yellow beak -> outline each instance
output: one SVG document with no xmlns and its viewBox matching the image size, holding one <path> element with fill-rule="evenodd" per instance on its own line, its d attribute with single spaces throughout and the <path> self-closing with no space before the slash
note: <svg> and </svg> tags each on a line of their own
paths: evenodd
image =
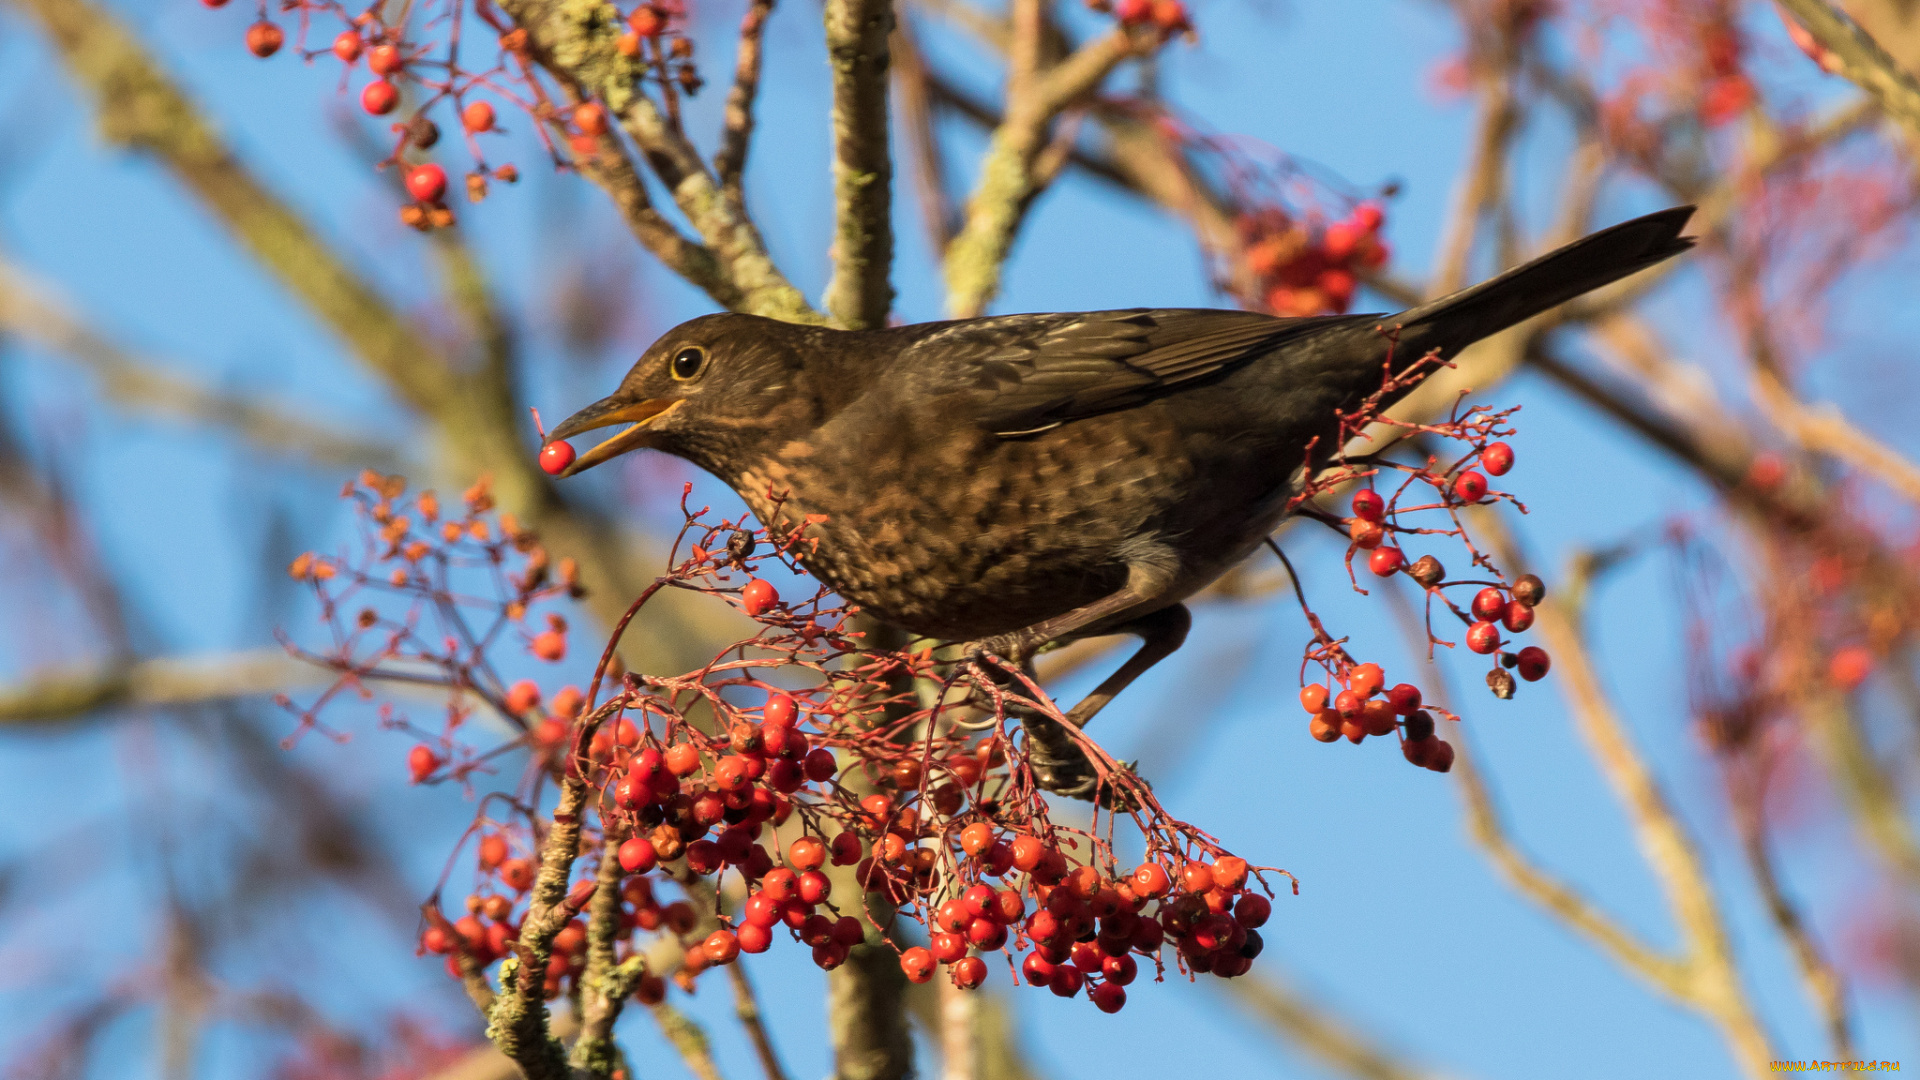
<svg viewBox="0 0 1920 1080">
<path fill-rule="evenodd" d="M 559 476 L 569 477 L 638 447 L 643 443 L 648 425 L 683 403 L 684 399 L 650 399 L 634 402 L 608 398 L 589 406 L 570 417 L 548 434 L 549 441 L 564 439 L 589 431 L 624 423 L 632 425 L 581 455 Z"/>
</svg>

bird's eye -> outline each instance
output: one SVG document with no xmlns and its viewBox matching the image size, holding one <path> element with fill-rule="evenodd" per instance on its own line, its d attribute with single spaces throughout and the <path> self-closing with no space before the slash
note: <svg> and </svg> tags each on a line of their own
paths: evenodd
<svg viewBox="0 0 1920 1080">
<path fill-rule="evenodd" d="M 706 361 L 706 354 L 703 349 L 696 347 L 688 347 L 677 352 L 670 361 L 670 373 L 674 379 L 683 381 L 692 379 L 699 375 Z"/>
</svg>

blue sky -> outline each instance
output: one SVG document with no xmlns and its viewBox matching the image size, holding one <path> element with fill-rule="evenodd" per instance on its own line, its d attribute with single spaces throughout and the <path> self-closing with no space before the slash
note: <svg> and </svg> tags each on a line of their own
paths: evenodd
<svg viewBox="0 0 1920 1080">
<path fill-rule="evenodd" d="M 1275 968 L 1415 1062 L 1479 1078 L 1736 1075 L 1714 1029 L 1658 996 L 1506 889 L 1468 841 L 1451 779 L 1408 767 L 1389 746 L 1313 743 L 1291 689 L 1304 630 L 1290 601 L 1207 607 L 1186 648 L 1101 716 L 1099 737 L 1122 758 L 1190 732 L 1177 758 L 1144 766 L 1168 807 L 1256 862 L 1282 865 L 1301 878 L 1300 897 L 1280 899 L 1256 974 Z M 11 135 L 0 173 L 0 246 L 120 343 L 212 385 L 260 392 L 309 416 L 425 454 L 409 418 L 157 168 L 103 148 L 55 60 L 15 16 L 0 17 L 0 121 Z M 132 608 L 138 646 L 159 654 L 260 646 L 273 630 L 255 563 L 345 536 L 335 471 L 271 462 L 227 435 L 115 410 L 63 359 L 20 346 L 0 360 L 8 405 L 37 462 L 60 464 Z M 1468 137 L 1470 110 L 1429 90 L 1429 72 L 1458 42 L 1437 4 L 1354 0 L 1339 4 L 1197 5 L 1201 41 L 1168 49 L 1162 80 L 1182 107 L 1217 130 L 1253 135 L 1367 188 L 1398 179 L 1387 228 L 1399 262 L 1415 275 L 1429 263 Z M 272 828 L 205 781 L 219 760 L 159 716 L 70 733 L 0 737 L 0 863 L 41 851 L 49 820 L 73 829 L 106 874 L 68 873 L 19 929 L 15 975 L 0 976 L 0 1052 L 153 946 L 153 838 L 127 824 L 162 803 L 214 831 Z M 530 334 L 528 396 L 551 420 L 602 394 L 658 331 L 709 309 L 706 299 L 638 255 L 594 188 L 544 172 L 521 124 L 514 159 L 529 178 L 462 217 Z M 408 307 L 430 305 L 431 264 L 337 124 L 360 122 L 331 62 L 254 61 L 238 45 L 249 14 L 176 1 L 119 6 L 270 183 Z M 1675 560 L 1656 550 L 1609 576 L 1593 598 L 1593 643 L 1619 707 L 1703 846 L 1731 919 L 1744 971 L 1782 1057 L 1828 1053 L 1787 956 L 1767 930 L 1688 714 Z M 1549 682 L 1503 705 L 1480 693 L 1474 664 L 1452 670 L 1462 712 L 1523 846 L 1652 943 L 1675 943 L 1659 892 Z M 1483 400 L 1524 406 L 1509 487 L 1531 506 L 1524 534 L 1543 566 L 1681 516 L 1715 528 L 1708 493 L 1689 476 L 1536 377 L 1521 375 Z M 1319 1065 L 1266 1035 L 1209 985 L 1141 984 L 1118 1019 L 1032 990 L 1012 995 L 1027 1047 L 1048 1076 L 1321 1076 Z M 1193 243 L 1172 222 L 1074 176 L 1040 201 L 1011 264 L 997 311 L 1218 304 Z M 829 232 L 825 70 L 813 8 L 793 3 L 776 12 L 748 194 L 776 258 L 811 296 L 824 286 Z M 473 1028 L 433 960 L 416 960 L 378 917 L 325 896 L 290 899 L 300 932 L 221 969 L 237 985 L 272 978 L 278 964 L 315 964 L 320 1005 L 338 1022 L 364 1027 L 394 1004 L 424 1009 L 458 1032 Z M 294 759 L 324 772 L 394 845 L 423 895 L 470 809 L 456 790 L 405 788 L 398 742 L 367 725 L 346 747 L 309 739 Z M 1780 838 L 1788 883 L 1831 949 L 1877 879 L 1831 814 L 1814 813 Z M 555 277 L 578 257 L 636 269 L 616 344 L 588 360 L 565 357 L 549 313 Z M 1332 543 L 1293 540 L 1315 606 L 1395 681 L 1415 676 L 1385 605 L 1347 590 Z M 780 947 L 751 967 L 794 1076 L 822 1075 L 819 980 L 799 949 Z M 12 675 L 93 650 L 58 603 L 0 633 L 0 672 Z M 898 186 L 899 312 L 912 321 L 940 315 L 940 287 L 905 184 Z M 1914 1057 L 1915 1032 L 1904 997 L 1856 986 L 1860 1051 L 1872 1058 Z M 1884 304 L 1912 268 L 1904 251 L 1834 310 L 1836 347 L 1896 340 L 1911 311 L 1857 330 L 1852 305 Z M 1531 130 L 1518 189 L 1537 222 L 1551 206 L 1568 135 L 1545 123 Z M 266 1043 L 240 1025 L 212 1037 L 202 1062 L 213 1076 L 256 1075 Z M 689 1006 L 715 1032 L 727 1076 L 752 1072 L 717 985 Z M 1822 385 L 1871 424 L 1912 414 L 1906 386 L 1865 394 Z M 731 65 L 722 50 L 737 4 L 695 5 L 710 79 Z M 123 1053 L 152 1070 L 148 1029 L 116 1027 L 94 1071 L 117 1076 Z M 643 1016 L 628 1035 L 647 1077 L 678 1073 Z M 83 921 L 96 930 L 69 962 L 30 942 Z M 1697 272 L 1676 279 L 1667 312 L 1707 311 Z M 1645 195 L 1602 202 L 1603 221 L 1655 208 Z M 1680 334 L 1711 364 L 1723 328 Z M 694 130 L 715 128 L 718 88 L 691 109 Z M 982 140 L 955 127 L 956 162 L 971 160 Z M 958 50 L 934 40 L 933 50 L 987 76 Z M 242 880 L 214 859 L 205 881 Z M 676 487 L 660 469 L 627 478 Z M 703 478 L 716 507 L 738 502 Z"/>
</svg>

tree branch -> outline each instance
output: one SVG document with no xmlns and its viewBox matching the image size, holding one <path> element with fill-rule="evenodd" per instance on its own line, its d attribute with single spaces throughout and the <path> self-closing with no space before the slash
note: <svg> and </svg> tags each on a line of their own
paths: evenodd
<svg viewBox="0 0 1920 1080">
<path fill-rule="evenodd" d="M 1920 81 L 1903 69 L 1847 14 L 1824 0 L 1777 0 L 1779 6 L 1797 20 L 1819 43 L 1838 57 L 1842 65 L 1841 74 L 1874 97 L 1886 114 L 1903 124 L 1913 136 L 1920 136 Z"/>
<path fill-rule="evenodd" d="M 738 201 L 744 201 L 742 190 L 743 173 L 755 125 L 755 104 L 761 73 L 765 27 L 775 5 L 774 0 L 751 0 L 741 25 L 734 82 L 726 102 L 721 147 L 715 156 L 714 168 L 722 188 Z"/>
<path fill-rule="evenodd" d="M 1362 1080 L 1437 1080 L 1438 1075 L 1405 1063 L 1372 1043 L 1363 1035 L 1317 1007 L 1312 999 L 1269 975 L 1258 978 L 1236 978 L 1221 984 L 1233 999 L 1303 1051 L 1333 1069 Z"/>
<path fill-rule="evenodd" d="M 825 0 L 826 41 L 832 70 L 835 208 L 834 275 L 828 287 L 825 306 L 836 324 L 853 330 L 884 326 L 894 298 L 890 278 L 894 238 L 890 218 L 892 185 L 887 103 L 889 43 L 895 20 L 890 0 Z"/>
<path fill-rule="evenodd" d="M 271 694 L 301 684 L 324 681 L 324 670 L 294 660 L 278 649 L 246 652 L 143 660 L 41 672 L 20 683 L 0 688 L 0 725 L 43 724 L 73 719 L 106 709 L 180 706 Z"/>
</svg>

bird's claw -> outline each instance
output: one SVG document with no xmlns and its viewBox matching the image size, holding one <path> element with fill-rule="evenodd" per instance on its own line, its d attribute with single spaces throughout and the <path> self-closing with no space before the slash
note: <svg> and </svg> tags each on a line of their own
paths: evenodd
<svg viewBox="0 0 1920 1080">
<path fill-rule="evenodd" d="M 1018 634 L 1003 634 L 967 642 L 962 647 L 962 655 L 969 661 L 978 664 L 990 657 L 996 657 L 1010 665 L 1017 667 L 1024 663 L 1032 651 Z"/>
</svg>

